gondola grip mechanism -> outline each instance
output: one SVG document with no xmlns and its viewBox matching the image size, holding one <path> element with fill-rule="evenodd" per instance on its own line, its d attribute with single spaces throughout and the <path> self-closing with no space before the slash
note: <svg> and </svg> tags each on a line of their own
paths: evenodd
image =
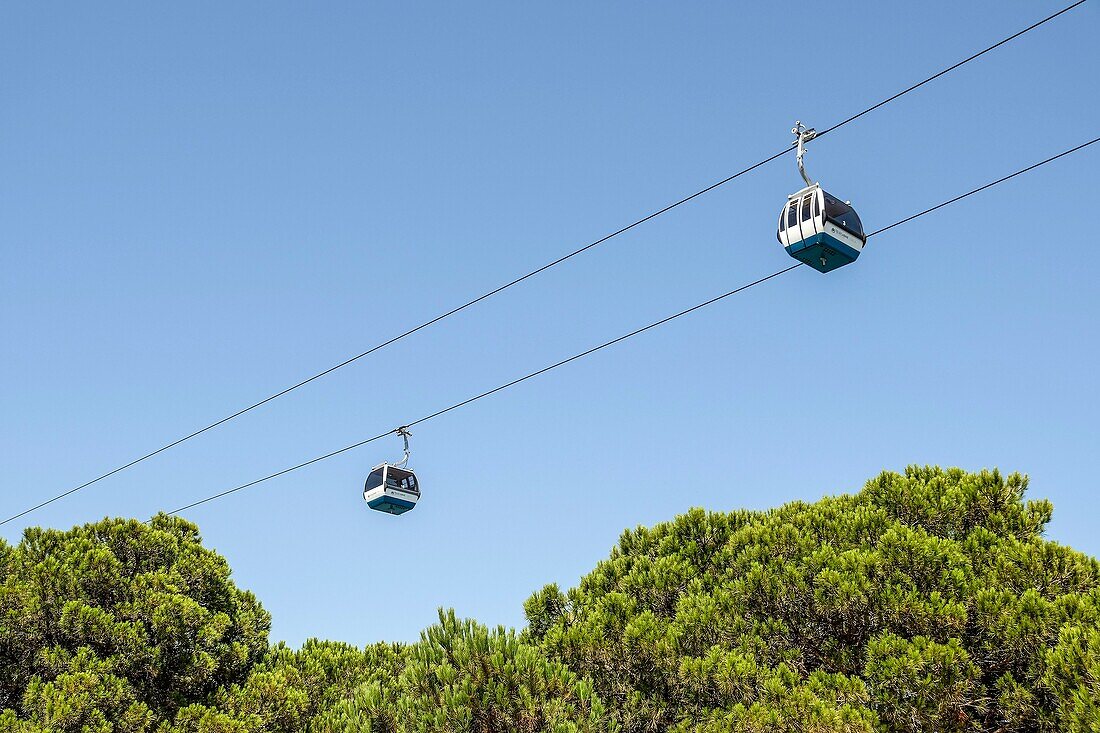
<svg viewBox="0 0 1100 733">
<path fill-rule="evenodd" d="M 817 133 L 815 129 L 811 128 L 806 128 L 800 121 L 796 121 L 795 125 L 792 129 L 792 134 L 796 135 L 797 139 L 793 144 L 797 146 L 797 162 L 800 174 L 808 187 L 814 185 L 806 173 L 803 160 L 805 153 L 805 143 L 815 138 Z"/>
<path fill-rule="evenodd" d="M 407 464 L 410 457 L 409 437 L 412 435 L 407 426 L 400 426 L 393 431 L 404 439 L 404 456 L 402 460 L 394 464 L 399 467 L 404 468 Z"/>
</svg>

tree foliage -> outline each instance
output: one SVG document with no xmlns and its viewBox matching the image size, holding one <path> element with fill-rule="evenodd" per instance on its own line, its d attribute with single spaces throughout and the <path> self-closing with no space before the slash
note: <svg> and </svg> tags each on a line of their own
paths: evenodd
<svg viewBox="0 0 1100 733">
<path fill-rule="evenodd" d="M 588 675 L 623 731 L 755 731 L 759 730 L 868 731 L 1094 731 L 1098 720 L 1097 681 L 1100 569 L 1095 560 L 1041 538 L 1052 511 L 1048 502 L 1024 502 L 1024 477 L 912 467 L 903 475 L 883 473 L 859 492 L 808 504 L 796 502 L 768 512 L 709 513 L 696 509 L 670 523 L 626 532 L 612 554 L 568 593 L 549 585 L 526 602 L 530 640 L 578 673 Z"/>
<path fill-rule="evenodd" d="M 314 719 L 346 698 L 361 685 L 369 681 L 395 679 L 404 665 L 401 646 L 378 644 L 361 650 L 344 643 L 310 640 L 300 650 L 291 650 L 282 644 L 275 645 L 244 681 L 220 690 L 204 704 L 194 704 L 180 710 L 170 726 L 165 726 L 160 733 L 296 733 L 309 730 L 333 730 L 329 723 L 320 728 Z"/>
<path fill-rule="evenodd" d="M 883 473 L 856 494 L 789 504 L 766 512 L 693 510 L 669 523 L 627 531 L 608 557 L 570 591 L 546 585 L 524 604 L 529 624 L 523 633 L 480 625 L 448 611 L 412 645 L 378 644 L 364 648 L 313 639 L 298 649 L 267 645 L 268 616 L 253 597 L 232 584 L 226 561 L 203 547 L 195 525 L 162 515 L 149 524 L 112 519 L 64 532 L 31 528 L 18 546 L 0 545 L 0 731 L 19 733 L 345 733 L 495 732 L 850 733 L 1039 733 L 1100 731 L 1100 564 L 1041 536 L 1052 511 L 1048 502 L 1026 502 L 1023 476 L 912 467 L 903 474 Z"/>
<path fill-rule="evenodd" d="M 458 619 L 452 611 L 440 612 L 439 623 L 423 632 L 419 643 L 404 649 L 402 671 L 396 676 L 385 674 L 375 675 L 315 722 L 314 730 L 347 732 L 372 731 L 379 733 L 490 731 L 529 733 L 552 731 L 559 733 L 592 733 L 611 730 L 601 702 L 597 699 L 590 684 L 565 668 L 560 662 L 547 660 L 537 648 L 521 642 L 514 631 L 498 628 L 492 631 L 472 621 Z"/>
<path fill-rule="evenodd" d="M 310 641 L 298 652 L 278 645 L 244 682 L 221 691 L 207 704 L 198 704 L 182 709 L 164 733 L 253 733 L 311 731 L 318 733 L 393 733 L 478 731 L 587 733 L 612 730 L 591 685 L 558 663 L 546 659 L 537 648 L 521 642 L 515 632 L 501 628 L 492 631 L 472 621 L 459 619 L 451 612 L 440 612 L 440 623 L 424 631 L 419 642 L 412 645 L 376 645 L 361 651 L 339 643 Z"/>
<path fill-rule="evenodd" d="M 148 525 L 136 521 L 106 520 L 64 532 L 29 528 L 18 546 L 0 545 L 0 709 L 8 709 L 0 720 L 8 727 L 34 730 L 142 733 L 180 708 L 244 677 L 267 650 L 268 615 L 251 594 L 235 588 L 225 559 L 202 547 L 196 526 L 180 519 L 160 515 Z"/>
</svg>

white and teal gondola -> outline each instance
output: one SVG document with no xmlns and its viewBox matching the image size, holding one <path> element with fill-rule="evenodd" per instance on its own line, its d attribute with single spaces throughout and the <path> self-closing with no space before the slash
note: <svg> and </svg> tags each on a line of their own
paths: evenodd
<svg viewBox="0 0 1100 733">
<path fill-rule="evenodd" d="M 860 254 L 866 242 L 866 237 L 859 217 L 849 203 L 835 198 L 815 183 L 790 195 L 780 215 L 777 238 L 789 255 L 824 273 L 854 262 Z"/>
<path fill-rule="evenodd" d="M 414 471 L 387 463 L 382 463 L 372 469 L 364 485 L 363 497 L 370 509 L 396 515 L 402 514 L 414 508 L 420 497 L 420 489 Z"/>
</svg>

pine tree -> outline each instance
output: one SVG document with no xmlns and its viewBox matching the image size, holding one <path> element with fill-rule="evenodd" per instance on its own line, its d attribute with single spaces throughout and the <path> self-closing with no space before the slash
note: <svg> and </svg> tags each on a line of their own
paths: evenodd
<svg viewBox="0 0 1100 733">
<path fill-rule="evenodd" d="M 670 523 L 626 532 L 610 556 L 568 593 L 549 585 L 527 600 L 528 638 L 578 674 L 588 675 L 623 731 L 871 731 L 1078 731 L 1097 730 L 1100 568 L 1095 560 L 1041 538 L 1052 511 L 1048 502 L 1024 502 L 1027 480 L 1020 476 L 913 467 L 903 475 L 883 473 L 858 494 L 789 505 L 767 512 L 709 513 L 696 509 Z"/>
<path fill-rule="evenodd" d="M 144 733 L 181 707 L 206 698 L 225 685 L 244 678 L 266 651 L 270 618 L 251 594 L 235 588 L 225 559 L 202 547 L 196 526 L 178 518 L 159 516 L 148 525 L 134 520 L 106 520 L 64 532 L 31 528 L 15 548 L 0 542 L 0 711 L 0 729 L 132 733 Z"/>
<path fill-rule="evenodd" d="M 349 699 L 335 706 L 314 722 L 313 730 L 336 733 L 420 733 L 535 733 L 543 730 L 558 733 L 594 733 L 612 730 L 590 683 L 577 677 L 560 663 L 547 660 L 538 649 L 522 642 L 514 631 L 499 628 L 492 631 L 472 621 L 458 619 L 452 611 L 440 612 L 438 624 L 422 632 L 420 642 L 404 650 L 404 667 L 397 677 L 378 675 L 357 689 Z"/>
</svg>

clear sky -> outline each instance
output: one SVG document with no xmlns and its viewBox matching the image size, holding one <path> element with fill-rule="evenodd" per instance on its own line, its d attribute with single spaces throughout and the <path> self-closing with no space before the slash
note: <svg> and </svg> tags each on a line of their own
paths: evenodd
<svg viewBox="0 0 1100 733">
<path fill-rule="evenodd" d="M 822 129 L 1062 7 L 1062 2 L 839 3 L 804 13 L 776 3 L 346 3 L 6 4 L 0 14 L 0 508 L 6 517 L 320 370 L 781 149 L 796 118 Z M 185 513 L 273 614 L 273 639 L 412 640 L 443 605 L 490 624 L 523 625 L 522 600 L 548 581 L 570 586 L 607 554 L 623 528 L 666 520 L 689 508 L 761 508 L 856 489 L 881 470 L 927 463 L 1028 472 L 1032 495 L 1055 502 L 1049 537 L 1097 555 L 1097 282 L 1100 277 L 1092 202 L 1100 144 L 873 240 L 857 263 L 826 276 L 805 268 L 416 429 L 412 454 L 425 494 L 416 510 L 398 519 L 366 510 L 360 487 L 371 465 L 401 453 L 394 437 Z M 63 528 L 110 515 L 145 518 L 391 428 L 788 265 L 773 230 L 786 195 L 802 185 L 788 156 L 544 274 L 208 434 L 0 530 L 13 543 L 31 523 Z M 1093 2 L 811 145 L 808 172 L 855 205 L 871 230 L 1100 134 L 1098 7 Z"/>
</svg>

